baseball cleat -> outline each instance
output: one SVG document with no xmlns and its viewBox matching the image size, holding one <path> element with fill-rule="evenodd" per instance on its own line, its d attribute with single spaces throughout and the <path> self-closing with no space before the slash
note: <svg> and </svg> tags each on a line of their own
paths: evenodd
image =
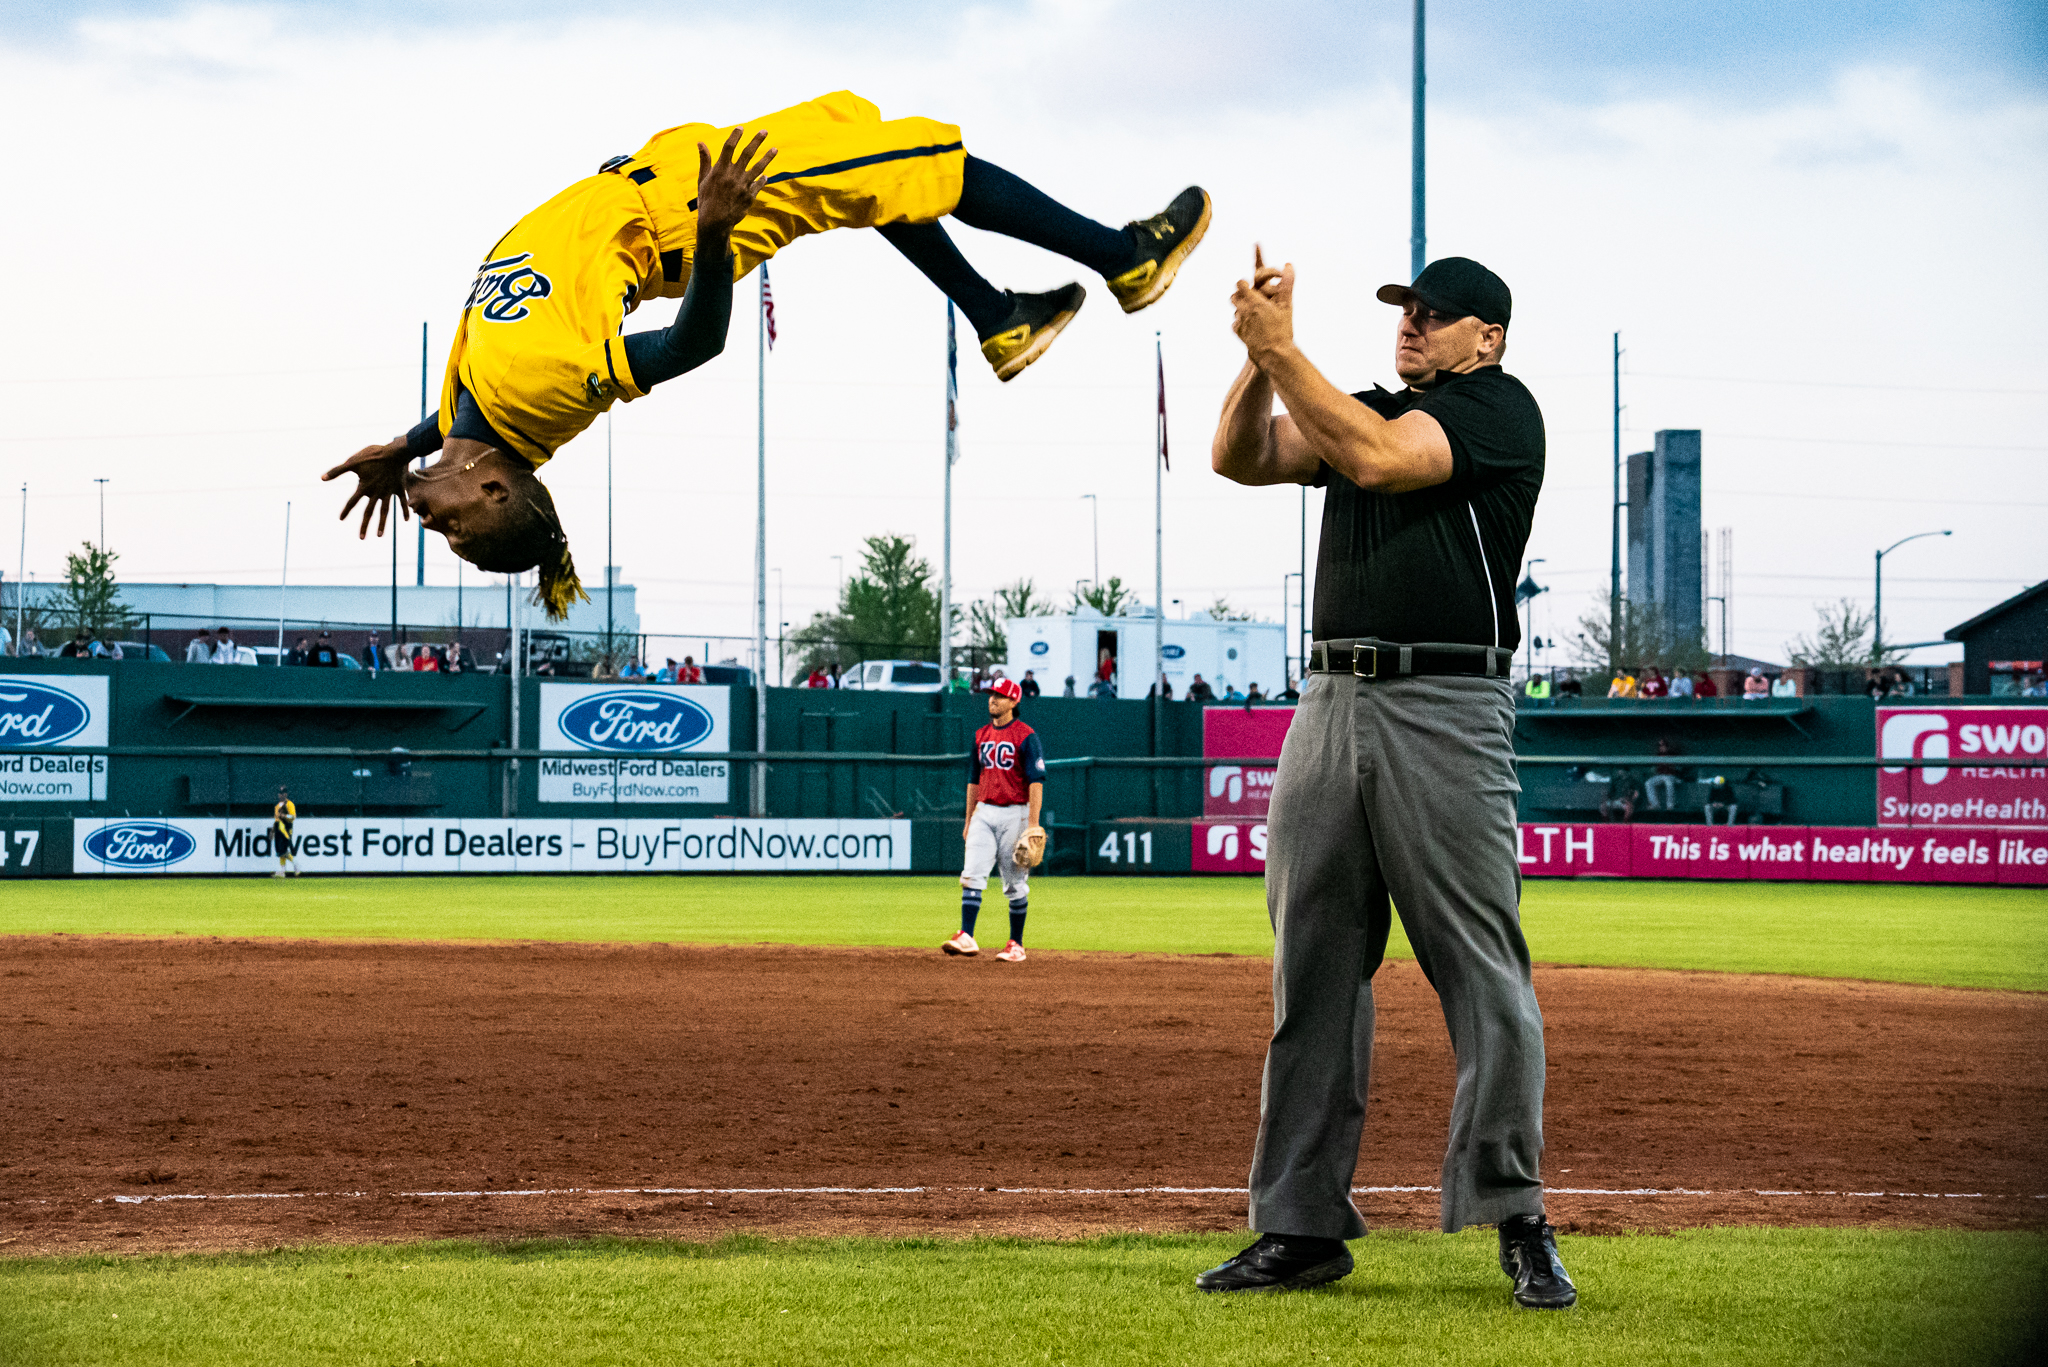
<svg viewBox="0 0 2048 1367">
<path fill-rule="evenodd" d="M 995 958 L 1000 961 L 1012 963 L 1018 963 L 1025 962 L 1027 957 L 1024 946 L 1019 942 L 1011 938 L 1007 943 L 1004 949 L 996 954 Z"/>
<path fill-rule="evenodd" d="M 940 946 L 945 953 L 952 956 L 973 957 L 979 954 L 979 945 L 966 931 L 962 930 Z"/>
<path fill-rule="evenodd" d="M 1268 1292 L 1306 1289 L 1332 1282 L 1352 1273 L 1354 1260 L 1341 1240 L 1264 1234 L 1255 1243 L 1231 1259 L 1196 1276 L 1196 1287 L 1203 1292 Z"/>
<path fill-rule="evenodd" d="M 981 341 L 981 350 L 1001 381 L 1008 382 L 1045 353 L 1059 333 L 1071 321 L 1085 301 L 1086 291 L 1079 283 L 1071 283 L 1055 291 L 1033 294 L 1012 293 L 1013 308 L 998 331 Z"/>
<path fill-rule="evenodd" d="M 1529 1309 L 1567 1309 L 1576 1303 L 1576 1289 L 1558 1256 L 1553 1227 L 1540 1216 L 1517 1216 L 1498 1224 L 1501 1269 L 1513 1279 L 1515 1303 Z"/>
<path fill-rule="evenodd" d="M 271 875 L 274 878 L 285 878 L 287 875 L 283 869 L 279 869 Z"/>
<path fill-rule="evenodd" d="M 1125 230 L 1135 239 L 1139 257 L 1138 264 L 1106 282 L 1125 313 L 1134 313 L 1157 301 L 1168 291 L 1184 261 L 1205 235 L 1212 216 L 1212 199 L 1199 187 L 1190 187 L 1177 196 L 1162 213 L 1127 225 Z"/>
</svg>

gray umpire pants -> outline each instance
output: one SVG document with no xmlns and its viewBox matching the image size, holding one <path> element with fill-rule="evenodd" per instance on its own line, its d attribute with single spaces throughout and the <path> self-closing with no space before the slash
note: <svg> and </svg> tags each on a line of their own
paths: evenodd
<svg viewBox="0 0 2048 1367">
<path fill-rule="evenodd" d="M 1442 1225 L 1445 1232 L 1544 1210 L 1539 1173 L 1545 1059 L 1541 1019 L 1520 924 L 1512 693 L 1507 682 L 1473 677 L 1424 677 L 1374 682 L 1338 675 L 1312 675 L 1285 739 L 1269 815 L 1267 898 L 1274 931 L 1274 1029 L 1265 1066 L 1260 1127 L 1250 1177 L 1250 1226 L 1258 1232 L 1352 1239 L 1367 1231 L 1350 1197 L 1369 1096 L 1375 1017 L 1372 979 L 1384 956 L 1393 901 L 1422 970 L 1439 995 L 1456 1058 L 1457 1078 L 1442 1176 Z"/>
</svg>

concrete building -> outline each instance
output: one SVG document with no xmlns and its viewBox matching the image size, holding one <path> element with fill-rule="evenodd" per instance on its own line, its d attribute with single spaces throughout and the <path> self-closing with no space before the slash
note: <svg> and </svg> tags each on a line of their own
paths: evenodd
<svg viewBox="0 0 2048 1367">
<path fill-rule="evenodd" d="M 1674 641 L 1695 642 L 1702 640 L 1704 620 L 1701 514 L 1701 433 L 1697 430 L 1662 430 L 1655 434 L 1654 449 L 1627 457 L 1628 545 L 1626 596 L 1631 603 L 1658 606 Z"/>
</svg>

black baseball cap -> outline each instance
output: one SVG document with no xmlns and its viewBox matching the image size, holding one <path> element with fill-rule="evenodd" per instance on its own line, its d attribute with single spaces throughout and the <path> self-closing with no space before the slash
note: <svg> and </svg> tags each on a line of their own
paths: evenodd
<svg viewBox="0 0 2048 1367">
<path fill-rule="evenodd" d="M 1461 257 L 1446 257 L 1429 263 L 1411 285 L 1389 284 L 1378 289 L 1376 298 L 1388 304 L 1405 305 L 1411 296 L 1436 312 L 1460 317 L 1475 316 L 1483 322 L 1508 327 L 1513 302 L 1509 287 L 1496 274 L 1476 261 Z"/>
</svg>

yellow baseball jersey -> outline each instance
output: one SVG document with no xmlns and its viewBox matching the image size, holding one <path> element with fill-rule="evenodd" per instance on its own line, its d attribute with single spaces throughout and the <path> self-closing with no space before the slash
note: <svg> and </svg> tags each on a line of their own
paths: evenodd
<svg viewBox="0 0 2048 1367">
<path fill-rule="evenodd" d="M 287 799 L 274 805 L 274 826 L 286 835 L 290 835 L 294 825 L 296 816 L 295 804 Z"/>
<path fill-rule="evenodd" d="M 620 338 L 624 317 L 648 297 L 681 297 L 694 266 L 700 142 L 716 155 L 733 128 L 687 123 L 658 133 L 630 157 L 617 158 L 522 218 L 487 254 L 468 296 L 445 372 L 439 425 L 445 436 L 453 420 L 458 383 L 469 391 L 491 426 L 536 467 L 618 401 L 644 395 L 631 374 Z M 778 156 L 754 205 L 732 232 L 735 280 L 801 236 L 837 228 L 934 221 L 958 206 L 965 158 L 958 127 L 918 117 L 883 121 L 875 104 L 843 90 L 740 125 L 744 141 L 764 129 Z"/>
</svg>

